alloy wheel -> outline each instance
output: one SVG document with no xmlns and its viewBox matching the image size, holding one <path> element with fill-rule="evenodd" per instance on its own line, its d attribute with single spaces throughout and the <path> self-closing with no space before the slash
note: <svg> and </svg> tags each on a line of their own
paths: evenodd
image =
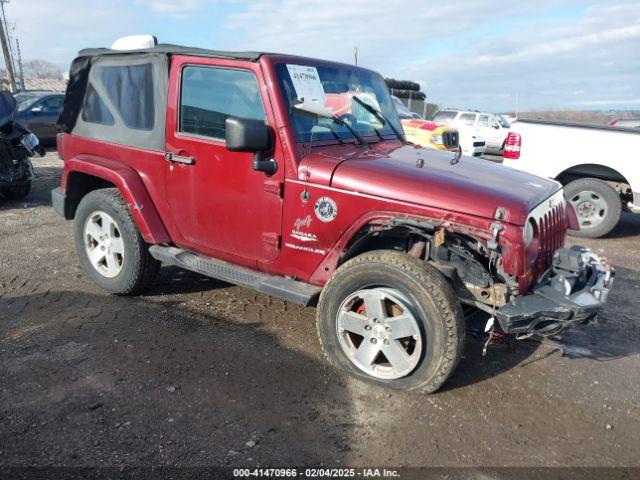
<svg viewBox="0 0 640 480">
<path fill-rule="evenodd" d="M 339 342 L 345 354 L 356 367 L 375 378 L 384 379 L 397 379 L 408 375 L 419 363 L 423 348 L 423 341 L 417 320 L 409 307 L 410 301 L 396 289 L 386 288 L 372 288 L 357 291 L 346 298 L 338 312 L 336 325 Z"/>
<path fill-rule="evenodd" d="M 108 278 L 112 278 L 118 275 L 122 268 L 124 260 L 124 245 L 119 226 L 113 218 L 105 212 L 101 211 L 96 211 L 87 217 L 84 227 L 84 241 L 86 253 L 93 268 L 103 276 Z"/>
</svg>

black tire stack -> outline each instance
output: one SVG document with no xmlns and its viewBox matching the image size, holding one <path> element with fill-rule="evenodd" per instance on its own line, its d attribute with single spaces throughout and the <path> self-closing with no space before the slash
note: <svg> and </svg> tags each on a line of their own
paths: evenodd
<svg viewBox="0 0 640 480">
<path fill-rule="evenodd" d="M 393 95 L 399 98 L 418 100 L 426 101 L 426 94 L 420 90 L 420 85 L 416 82 L 405 80 L 399 80 L 388 78 L 384 80 Z"/>
</svg>

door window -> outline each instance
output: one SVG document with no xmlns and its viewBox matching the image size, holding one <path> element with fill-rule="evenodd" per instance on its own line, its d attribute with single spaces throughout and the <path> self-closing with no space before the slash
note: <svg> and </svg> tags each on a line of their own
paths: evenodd
<svg viewBox="0 0 640 480">
<path fill-rule="evenodd" d="M 489 120 L 489 125 L 493 128 L 499 128 L 499 126 L 498 121 L 494 118 L 496 117 L 491 116 Z"/>
<path fill-rule="evenodd" d="M 478 123 L 479 128 L 480 127 L 489 127 L 489 115 L 480 115 Z"/>
<path fill-rule="evenodd" d="M 63 97 L 53 97 L 43 101 L 38 105 L 42 107 L 42 113 L 59 113 L 62 107 Z"/>
<path fill-rule="evenodd" d="M 190 66 L 184 68 L 182 74 L 182 84 L 180 100 L 180 108 L 179 131 L 184 133 L 224 140 L 226 132 L 226 118 L 232 116 L 251 119 L 266 120 L 266 116 L 255 75 L 248 71 L 209 67 L 200 67 Z"/>
<path fill-rule="evenodd" d="M 474 114 L 467 113 L 465 114 L 461 114 L 459 121 L 462 125 L 469 125 L 473 126 L 475 122 L 476 115 Z"/>
</svg>

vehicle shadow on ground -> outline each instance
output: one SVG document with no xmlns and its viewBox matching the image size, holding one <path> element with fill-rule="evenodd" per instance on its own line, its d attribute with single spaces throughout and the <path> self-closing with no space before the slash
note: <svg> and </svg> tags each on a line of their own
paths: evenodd
<svg viewBox="0 0 640 480">
<path fill-rule="evenodd" d="M 163 266 L 160 270 L 158 277 L 148 289 L 144 293 L 145 296 L 151 296 L 167 294 L 171 295 L 201 292 L 234 286 L 229 283 L 174 266 Z"/>
<path fill-rule="evenodd" d="M 491 343 L 487 346 L 486 355 L 483 357 L 483 348 L 489 336 L 484 333 L 484 327 L 489 315 L 483 312 L 475 310 L 466 316 L 466 340 L 461 361 L 453 374 L 439 391 L 447 391 L 466 387 L 490 379 L 516 367 L 532 355 L 539 345 L 530 343 L 520 342 L 509 337 Z"/>
<path fill-rule="evenodd" d="M 236 324 L 232 319 L 179 308 L 169 302 L 156 303 L 137 298 L 123 298 L 70 291 L 12 296 L 0 303 L 0 356 L 3 373 L 3 391 L 11 393 L 0 398 L 0 444 L 2 448 L 1 465 L 165 466 L 255 466 L 336 465 L 345 459 L 351 414 L 344 380 L 324 363 L 297 350 L 287 349 L 257 323 Z"/>
<path fill-rule="evenodd" d="M 619 222 L 613 230 L 603 238 L 608 239 L 612 239 L 636 236 L 640 235 L 640 215 L 631 213 L 623 212 Z"/>
<path fill-rule="evenodd" d="M 20 209 L 44 206 L 51 206 L 51 190 L 59 186 L 60 182 L 61 168 L 57 167 L 36 167 L 35 170 L 36 177 L 33 182 L 31 191 L 25 198 L 18 200 L 8 200 L 0 196 L 0 212 L 13 209 Z"/>
</svg>

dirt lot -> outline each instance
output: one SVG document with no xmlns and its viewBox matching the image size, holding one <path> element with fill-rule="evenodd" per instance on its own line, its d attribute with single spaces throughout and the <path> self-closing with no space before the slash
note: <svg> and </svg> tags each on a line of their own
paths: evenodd
<svg viewBox="0 0 640 480">
<path fill-rule="evenodd" d="M 49 190 L 58 184 L 61 164 L 53 155 L 36 161 L 37 182 L 27 201 L 0 204 L 0 465 L 63 465 L 86 466 L 162 465 L 291 466 L 295 465 L 412 466 L 424 465 L 515 466 L 569 465 L 576 466 L 640 466 L 640 325 L 638 295 L 640 284 L 640 216 L 627 215 L 609 239 L 584 242 L 609 256 L 618 272 L 614 293 L 598 325 L 581 327 L 557 343 L 518 342 L 513 351 L 504 346 L 490 347 L 487 357 L 481 357 L 482 340 L 470 336 L 461 366 L 442 391 L 430 396 L 397 393 L 362 384 L 330 369 L 322 359 L 314 328 L 314 311 L 174 268 L 164 268 L 152 291 L 138 298 L 118 298 L 101 293 L 81 272 L 72 243 L 72 224 L 59 218 L 50 207 Z"/>
</svg>

